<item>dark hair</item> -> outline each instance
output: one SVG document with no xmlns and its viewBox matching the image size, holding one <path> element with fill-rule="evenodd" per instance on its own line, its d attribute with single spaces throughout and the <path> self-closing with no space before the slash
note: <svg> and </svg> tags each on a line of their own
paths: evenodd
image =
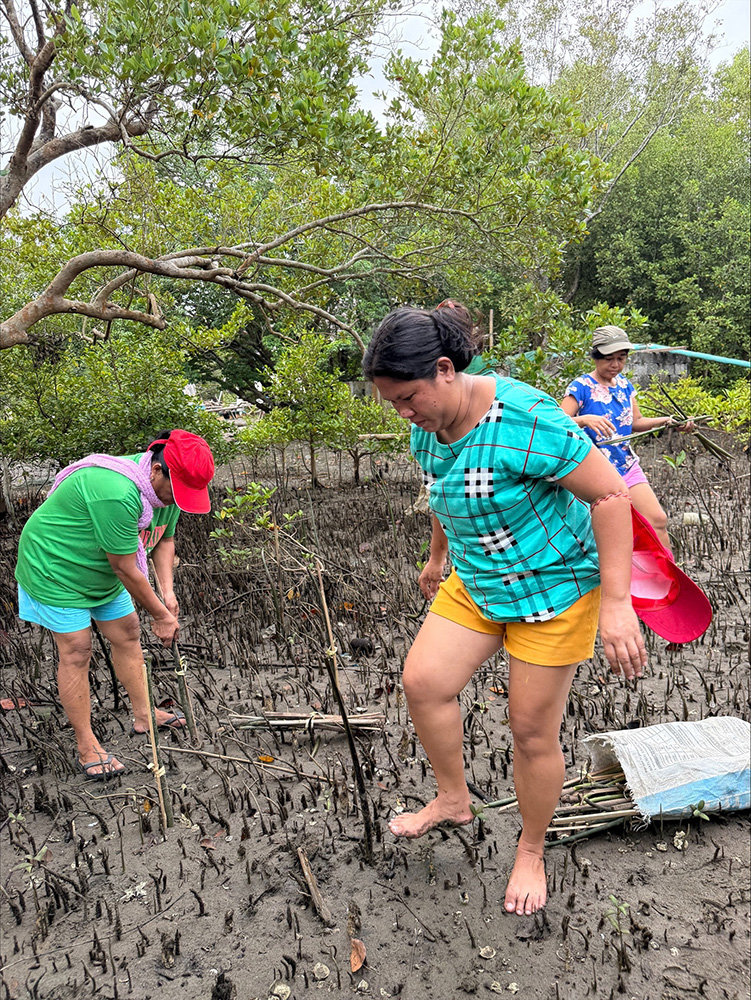
<svg viewBox="0 0 751 1000">
<path fill-rule="evenodd" d="M 427 311 L 409 307 L 400 307 L 387 315 L 376 329 L 363 359 L 363 371 L 366 378 L 387 377 L 405 381 L 420 379 L 435 379 L 437 371 L 437 362 L 440 357 L 450 358 L 457 372 L 464 371 L 480 350 L 475 338 L 470 314 L 466 308 L 443 308 Z"/>
<path fill-rule="evenodd" d="M 602 360 L 610 357 L 612 353 L 621 353 L 619 352 L 612 352 L 609 354 L 604 354 L 600 352 L 597 348 L 592 348 L 590 351 L 590 357 L 595 360 Z M 628 354 L 628 350 L 626 353 Z"/>
<path fill-rule="evenodd" d="M 152 465 L 158 463 L 161 467 L 164 474 L 168 479 L 170 474 L 168 466 L 163 454 L 166 442 L 170 438 L 171 431 L 165 431 L 159 433 L 154 440 L 154 442 L 160 442 L 150 444 L 147 449 L 152 452 Z"/>
</svg>

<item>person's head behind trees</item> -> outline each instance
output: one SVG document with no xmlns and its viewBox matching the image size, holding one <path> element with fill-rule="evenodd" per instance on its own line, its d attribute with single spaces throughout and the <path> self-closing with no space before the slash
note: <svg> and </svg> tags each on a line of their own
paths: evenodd
<svg viewBox="0 0 751 1000">
<path fill-rule="evenodd" d="M 469 309 L 451 300 L 447 300 L 436 309 L 429 311 L 404 306 L 392 311 L 379 324 L 366 351 L 363 361 L 363 373 L 368 380 L 381 377 L 407 381 L 422 379 L 433 380 L 436 376 L 438 358 L 445 357 L 449 359 L 458 373 L 464 371 L 480 351 Z"/>
</svg>

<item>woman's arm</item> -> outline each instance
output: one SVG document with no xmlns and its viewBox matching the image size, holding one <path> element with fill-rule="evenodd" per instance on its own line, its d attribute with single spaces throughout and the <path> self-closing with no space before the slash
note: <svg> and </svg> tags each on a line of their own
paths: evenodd
<svg viewBox="0 0 751 1000">
<path fill-rule="evenodd" d="M 690 419 L 681 423 L 677 422 L 672 416 L 660 416 L 652 418 L 645 417 L 641 412 L 637 402 L 634 398 L 633 405 L 633 421 L 632 428 L 634 432 L 650 430 L 655 428 L 669 426 L 675 427 L 683 431 L 694 431 L 694 421 Z"/>
<path fill-rule="evenodd" d="M 600 562 L 601 588 L 600 633 L 604 651 L 612 670 L 617 673 L 622 669 L 627 678 L 640 677 L 648 659 L 637 619 L 632 607 L 630 592 L 633 537 L 630 499 L 624 482 L 606 458 L 594 446 L 578 467 L 559 481 L 562 485 L 580 499 L 591 504 L 592 524 Z"/>
<path fill-rule="evenodd" d="M 134 600 L 143 607 L 152 618 L 152 630 L 165 646 L 170 646 L 178 631 L 179 626 L 176 618 L 159 599 L 147 579 L 137 566 L 135 553 L 124 555 L 107 553 L 107 557 L 114 573 Z"/>
<path fill-rule="evenodd" d="M 421 572 L 418 581 L 420 589 L 426 599 L 432 599 L 437 592 L 438 588 L 444 577 L 445 564 L 448 553 L 448 542 L 444 530 L 434 514 L 431 514 L 432 528 L 428 560 Z"/>
<path fill-rule="evenodd" d="M 632 428 L 634 432 L 650 430 L 659 427 L 675 425 L 675 422 L 672 416 L 662 416 L 650 418 L 644 416 L 641 412 L 637 402 L 634 398 L 633 405 L 633 419 Z"/>
<path fill-rule="evenodd" d="M 164 603 L 172 614 L 177 618 L 179 611 L 178 603 L 174 593 L 173 573 L 175 553 L 174 537 L 162 537 L 152 551 L 151 556 L 162 597 Z"/>
<path fill-rule="evenodd" d="M 580 404 L 575 397 L 568 395 L 560 402 L 561 409 L 580 427 L 586 427 L 592 429 L 599 437 L 608 438 L 615 432 L 615 427 L 607 416 L 591 414 L 579 415 Z"/>
</svg>

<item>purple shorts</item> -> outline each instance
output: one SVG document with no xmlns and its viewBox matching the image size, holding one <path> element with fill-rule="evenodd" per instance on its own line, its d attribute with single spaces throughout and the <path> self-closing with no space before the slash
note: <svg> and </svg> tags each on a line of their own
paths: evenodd
<svg viewBox="0 0 751 1000">
<path fill-rule="evenodd" d="M 623 476 L 625 484 L 630 488 L 636 485 L 649 482 L 641 467 L 638 458 L 631 466 Z"/>
</svg>

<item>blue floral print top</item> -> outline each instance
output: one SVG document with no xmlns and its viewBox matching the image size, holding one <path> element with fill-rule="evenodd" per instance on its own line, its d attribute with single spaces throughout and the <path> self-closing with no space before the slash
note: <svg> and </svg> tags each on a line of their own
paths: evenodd
<svg viewBox="0 0 751 1000">
<path fill-rule="evenodd" d="M 602 385 L 590 373 L 572 380 L 565 393 L 575 398 L 579 405 L 578 415 L 603 415 L 609 418 L 616 430 L 612 437 L 626 436 L 632 432 L 635 389 L 632 383 L 624 376 L 620 374 L 615 378 L 615 384 L 611 387 Z M 600 448 L 622 477 L 638 459 L 628 442 L 611 445 L 605 445 Z M 606 439 L 589 428 L 582 428 L 592 441 L 598 444 Z"/>
</svg>

